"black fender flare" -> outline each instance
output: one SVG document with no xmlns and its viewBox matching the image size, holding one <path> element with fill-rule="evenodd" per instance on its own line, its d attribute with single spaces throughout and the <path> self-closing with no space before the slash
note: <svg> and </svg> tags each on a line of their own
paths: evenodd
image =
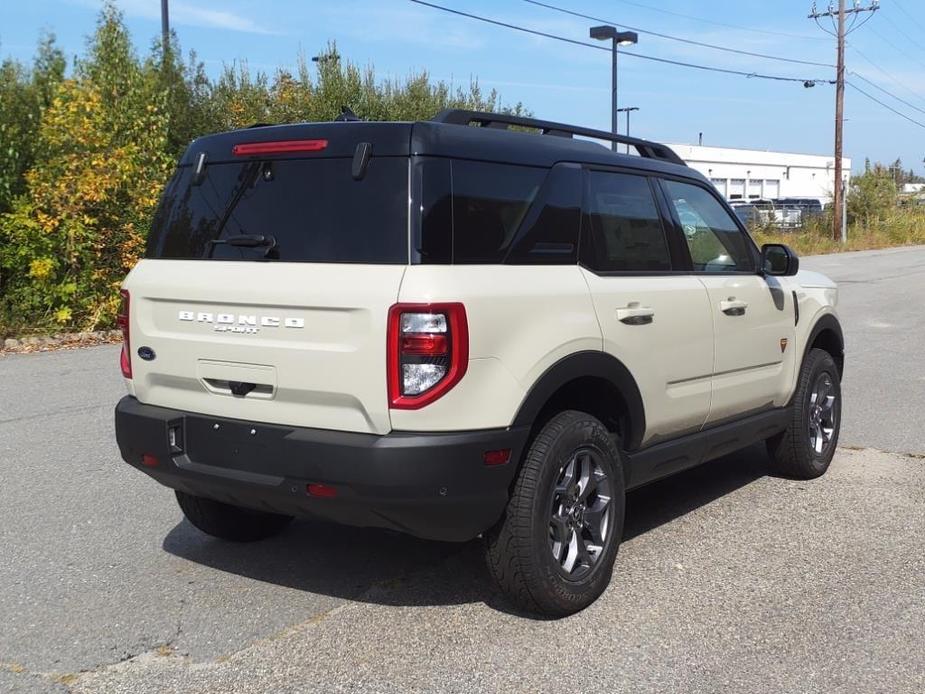
<svg viewBox="0 0 925 694">
<path fill-rule="evenodd" d="M 595 377 L 608 381 L 621 393 L 627 407 L 627 430 L 624 434 L 623 447 L 627 450 L 633 450 L 639 447 L 645 432 L 646 422 L 643 400 L 637 384 L 627 367 L 615 357 L 604 352 L 582 351 L 567 356 L 550 366 L 534 384 L 525 396 L 511 426 L 531 426 L 554 393 L 569 382 L 582 377 Z"/>
<path fill-rule="evenodd" d="M 813 326 L 808 336 L 803 352 L 803 362 L 807 357 L 809 352 L 818 336 L 824 331 L 828 330 L 833 332 L 837 338 L 839 354 L 834 357 L 839 370 L 839 377 L 843 377 L 844 363 L 844 338 L 841 326 L 837 318 L 833 314 L 827 313 L 820 317 Z"/>
</svg>

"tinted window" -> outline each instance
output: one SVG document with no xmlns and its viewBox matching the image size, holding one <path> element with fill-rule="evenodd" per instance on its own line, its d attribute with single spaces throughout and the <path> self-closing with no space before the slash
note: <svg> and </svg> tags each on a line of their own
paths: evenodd
<svg viewBox="0 0 925 694">
<path fill-rule="evenodd" d="M 590 170 L 587 176 L 587 187 L 585 221 L 582 226 L 582 263 L 593 269 L 603 271 L 666 271 L 672 269 L 667 242 L 658 211 L 648 180 L 642 176 Z"/>
<path fill-rule="evenodd" d="M 417 171 L 421 204 L 421 226 L 416 246 L 423 263 L 490 264 L 504 262 L 515 236 L 523 224 L 547 173 L 546 169 L 470 161 L 422 160 Z"/>
<path fill-rule="evenodd" d="M 581 182 L 581 169 L 574 165 L 558 165 L 551 170 L 535 204 L 524 221 L 506 261 L 512 264 L 575 264 L 577 260 L 577 243 L 580 224 Z"/>
<path fill-rule="evenodd" d="M 202 182 L 193 183 L 191 167 L 181 167 L 165 193 L 148 240 L 148 257 L 203 259 L 274 259 L 299 262 L 407 263 L 408 162 L 406 158 L 373 158 L 362 180 L 351 177 L 351 159 L 277 160 L 208 164 Z M 277 243 L 274 249 L 235 246 L 213 242 L 243 235 L 272 236 Z"/>
<path fill-rule="evenodd" d="M 754 251 L 746 236 L 739 228 L 732 217 L 712 194 L 698 186 L 665 179 L 664 185 L 681 225 L 685 239 L 690 250 L 694 270 L 708 272 L 755 271 Z"/>
</svg>

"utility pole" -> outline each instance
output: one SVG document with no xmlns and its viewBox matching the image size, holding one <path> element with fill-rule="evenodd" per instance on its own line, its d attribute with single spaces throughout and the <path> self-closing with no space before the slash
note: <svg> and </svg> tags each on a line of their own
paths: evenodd
<svg viewBox="0 0 925 694">
<path fill-rule="evenodd" d="M 825 32 L 835 35 L 837 44 L 836 85 L 834 173 L 835 177 L 833 195 L 833 239 L 839 242 L 845 242 L 847 229 L 843 228 L 845 223 L 843 211 L 844 202 L 843 163 L 844 90 L 845 86 L 845 36 L 854 29 L 859 15 L 864 12 L 874 12 L 879 9 L 879 0 L 872 0 L 869 6 L 861 6 L 861 0 L 855 0 L 853 8 L 847 9 L 845 0 L 838 0 L 837 10 L 830 4 L 826 12 L 819 12 L 814 1 L 810 16 Z M 835 33 L 826 29 L 818 22 L 822 18 L 830 18 L 834 21 Z M 852 25 L 846 28 L 847 15 L 852 15 Z"/>
<path fill-rule="evenodd" d="M 165 56 L 169 49 L 169 40 L 170 36 L 169 23 L 169 15 L 168 0 L 161 0 L 161 13 L 162 35 L 162 50 Z"/>
</svg>

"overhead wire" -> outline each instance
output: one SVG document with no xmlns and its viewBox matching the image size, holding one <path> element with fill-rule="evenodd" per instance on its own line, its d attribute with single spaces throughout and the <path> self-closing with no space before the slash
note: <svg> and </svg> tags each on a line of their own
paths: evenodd
<svg viewBox="0 0 925 694">
<path fill-rule="evenodd" d="M 920 31 L 925 32 L 925 26 L 921 23 L 909 12 L 905 8 L 899 0 L 893 0 L 893 5 L 895 5 L 911 22 L 917 26 Z"/>
<path fill-rule="evenodd" d="M 625 23 L 603 18 L 597 17 L 536 0 L 522 0 L 527 3 L 576 17 L 619 26 L 640 33 L 687 44 L 737 54 L 785 62 L 824 67 L 834 68 L 835 66 L 829 63 L 824 63 L 769 54 L 755 52 L 718 45 L 632 26 Z"/>
<path fill-rule="evenodd" d="M 644 3 L 631 0 L 614 0 L 617 2 L 657 12 L 668 15 L 692 20 L 713 25 L 761 34 L 805 40 L 809 40 L 813 41 L 824 40 L 819 37 L 756 28 L 713 20 L 669 10 Z"/>
<path fill-rule="evenodd" d="M 862 51 L 853 44 L 848 43 L 847 46 L 867 63 L 876 70 L 893 84 L 902 89 L 907 93 L 920 100 L 925 103 L 925 96 L 917 92 L 885 70 L 872 60 Z"/>
<path fill-rule="evenodd" d="M 801 78 L 722 68 L 653 56 L 630 51 L 622 51 L 621 55 L 627 56 L 659 63 L 724 74 L 736 75 L 751 78 L 807 84 L 827 83 L 831 84 L 834 80 L 813 78 Z M 545 32 L 451 8 L 422 0 L 410 0 L 410 2 L 464 17 L 521 32 L 539 36 L 571 44 L 609 52 L 611 49 L 604 46 Z"/>
<path fill-rule="evenodd" d="M 848 81 L 845 83 L 866 97 L 886 109 L 912 123 L 920 127 L 925 128 L 925 122 L 919 121 L 904 113 L 896 109 L 874 96 L 865 91 L 852 82 Z"/>
<path fill-rule="evenodd" d="M 880 86 L 856 72 L 851 71 L 849 74 L 863 81 L 883 93 L 905 105 L 925 115 L 925 109 L 919 107 L 909 102 Z"/>
</svg>

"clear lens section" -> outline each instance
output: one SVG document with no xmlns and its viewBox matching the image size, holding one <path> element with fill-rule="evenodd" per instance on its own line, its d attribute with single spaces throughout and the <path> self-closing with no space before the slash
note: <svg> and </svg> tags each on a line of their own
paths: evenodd
<svg viewBox="0 0 925 694">
<path fill-rule="evenodd" d="M 447 320 L 445 315 L 440 313 L 402 313 L 401 320 L 401 331 L 404 333 L 447 333 Z"/>
<path fill-rule="evenodd" d="M 424 363 L 414 363 L 412 364 L 403 364 L 403 394 L 411 396 L 420 394 L 437 384 L 443 377 L 446 373 L 446 366 L 442 364 Z"/>
</svg>

